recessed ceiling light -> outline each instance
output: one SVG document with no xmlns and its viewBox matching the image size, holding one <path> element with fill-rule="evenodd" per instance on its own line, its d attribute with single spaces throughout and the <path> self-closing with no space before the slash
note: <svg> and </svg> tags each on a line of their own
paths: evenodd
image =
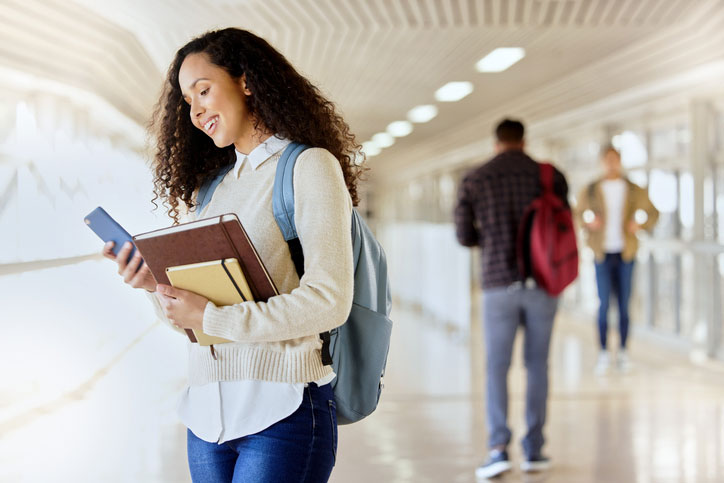
<svg viewBox="0 0 724 483">
<path fill-rule="evenodd" d="M 438 89 L 435 93 L 436 100 L 443 102 L 453 102 L 458 101 L 470 94 L 473 90 L 472 82 L 462 81 L 460 82 L 450 82 Z"/>
<path fill-rule="evenodd" d="M 494 50 L 476 63 L 476 69 L 480 72 L 501 72 L 507 69 L 520 60 L 525 57 L 525 49 L 516 47 L 514 48 L 499 48 Z"/>
<path fill-rule="evenodd" d="M 429 121 L 438 115 L 438 108 L 434 105 L 420 105 L 412 109 L 407 113 L 407 117 L 411 122 L 418 123 L 424 123 Z"/>
<path fill-rule="evenodd" d="M 391 123 L 387 127 L 387 133 L 395 137 L 403 137 L 409 135 L 413 129 L 413 125 L 408 121 L 396 121 Z"/>
<path fill-rule="evenodd" d="M 396 142 L 393 136 L 385 132 L 381 132 L 376 134 L 372 136 L 372 140 L 378 147 L 382 148 L 386 148 L 391 146 Z"/>
<path fill-rule="evenodd" d="M 362 143 L 362 152 L 368 157 L 372 157 L 377 155 L 381 153 L 381 148 L 371 141 L 366 142 Z"/>
</svg>

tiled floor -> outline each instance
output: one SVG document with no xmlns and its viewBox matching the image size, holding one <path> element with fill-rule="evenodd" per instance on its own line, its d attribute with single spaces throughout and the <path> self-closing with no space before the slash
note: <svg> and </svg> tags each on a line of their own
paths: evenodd
<svg viewBox="0 0 724 483">
<path fill-rule="evenodd" d="M 187 482 L 184 430 L 175 419 L 175 401 L 183 383 L 185 360 L 184 343 L 164 327 L 150 325 L 144 298 L 118 288 L 104 266 L 95 261 L 79 267 L 0 278 L 0 294 L 12 287 L 19 295 L 53 290 L 57 294 L 34 304 L 31 295 L 3 300 L 3 330 L 15 342 L 0 353 L 4 382 L 0 383 L 0 482 Z M 547 452 L 554 460 L 554 469 L 547 473 L 528 476 L 516 469 L 498 482 L 724 482 L 724 366 L 698 367 L 675 351 L 634 338 L 631 351 L 635 366 L 631 373 L 595 377 L 592 370 L 596 353 L 591 325 L 559 318 L 553 340 Z M 474 467 L 484 458 L 483 358 L 479 324 L 474 323 L 470 339 L 452 334 L 419 314 L 396 307 L 393 344 L 382 402 L 377 412 L 366 421 L 340 429 L 339 457 L 332 479 L 335 483 L 472 482 Z M 511 375 L 511 423 L 516 441 L 511 453 L 516 463 L 521 460 L 517 441 L 523 432 L 522 405 L 525 378 L 518 346 Z M 106 303 L 80 304 L 89 298 L 105 297 Z"/>
<path fill-rule="evenodd" d="M 705 369 L 692 365 L 683 355 L 634 340 L 631 352 L 636 365 L 628 375 L 612 371 L 605 378 L 592 375 L 596 355 L 592 327 L 561 318 L 557 322 L 551 354 L 551 394 L 548 414 L 546 454 L 553 458 L 554 469 L 544 474 L 525 475 L 518 468 L 496 481 L 509 482 L 716 482 L 724 481 L 724 371 L 719 367 Z M 342 452 L 334 482 L 375 482 L 473 482 L 473 468 L 484 459 L 485 439 L 482 344 L 477 330 L 471 343 L 450 341 L 441 330 L 410 313 L 398 313 L 394 347 L 389 364 L 390 377 L 381 407 L 365 426 L 343 428 L 340 432 L 349 451 Z M 525 377 L 519 344 L 510 376 L 511 405 L 509 411 L 515 442 L 510 453 L 517 467 L 521 457 L 518 442 L 524 431 L 523 404 Z"/>
</svg>

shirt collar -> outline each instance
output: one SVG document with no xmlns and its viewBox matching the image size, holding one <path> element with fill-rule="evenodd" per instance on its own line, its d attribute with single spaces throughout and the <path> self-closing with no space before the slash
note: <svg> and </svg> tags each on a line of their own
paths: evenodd
<svg viewBox="0 0 724 483">
<path fill-rule="evenodd" d="M 248 155 L 235 150 L 236 156 L 236 163 L 234 167 L 234 174 L 238 180 L 244 161 L 248 160 L 252 168 L 256 170 L 260 165 L 283 149 L 292 142 L 288 139 L 282 138 L 275 134 L 252 150 Z"/>
</svg>

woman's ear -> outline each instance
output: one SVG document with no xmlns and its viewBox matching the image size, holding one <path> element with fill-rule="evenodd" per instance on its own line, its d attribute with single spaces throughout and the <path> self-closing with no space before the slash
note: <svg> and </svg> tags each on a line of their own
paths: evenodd
<svg viewBox="0 0 724 483">
<path fill-rule="evenodd" d="M 252 94 L 251 90 L 247 88 L 246 78 L 245 74 L 243 74 L 240 79 L 239 81 L 242 91 L 246 96 L 250 96 Z"/>
</svg>

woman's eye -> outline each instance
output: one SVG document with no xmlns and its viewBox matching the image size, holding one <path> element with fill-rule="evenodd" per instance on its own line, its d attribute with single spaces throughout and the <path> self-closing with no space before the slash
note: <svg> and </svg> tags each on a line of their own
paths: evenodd
<svg viewBox="0 0 724 483">
<path fill-rule="evenodd" d="M 203 90 L 200 92 L 201 97 L 202 96 L 203 96 L 207 94 L 209 90 L 209 88 L 207 88 Z"/>
</svg>

